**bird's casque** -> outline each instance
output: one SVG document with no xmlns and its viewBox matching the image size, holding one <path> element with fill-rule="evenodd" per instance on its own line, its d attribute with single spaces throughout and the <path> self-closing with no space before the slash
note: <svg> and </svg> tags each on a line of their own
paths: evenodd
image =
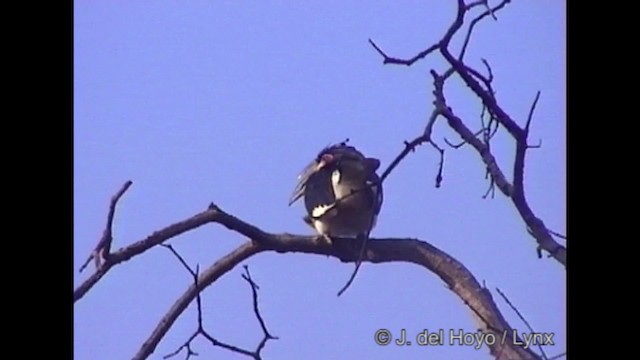
<svg viewBox="0 0 640 360">
<path fill-rule="evenodd" d="M 289 206 L 304 196 L 304 201 L 307 213 L 303 220 L 312 227 L 320 234 L 326 236 L 352 237 L 366 234 L 375 225 L 383 200 L 383 191 L 376 171 L 380 165 L 379 159 L 366 157 L 354 147 L 343 143 L 329 146 L 320 151 L 314 160 L 306 167 L 298 178 L 298 183 L 289 201 Z"/>
</svg>

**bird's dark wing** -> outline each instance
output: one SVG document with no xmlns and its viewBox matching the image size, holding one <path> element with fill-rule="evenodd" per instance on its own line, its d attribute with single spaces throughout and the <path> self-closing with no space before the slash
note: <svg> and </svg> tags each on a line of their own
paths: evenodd
<svg viewBox="0 0 640 360">
<path fill-rule="evenodd" d="M 323 214 L 314 214 L 314 210 L 320 209 L 324 207 L 331 207 L 336 200 L 331 181 L 331 171 L 322 170 L 316 172 L 308 178 L 305 185 L 304 192 L 304 199 L 307 212 L 312 218 L 318 218 Z"/>
<path fill-rule="evenodd" d="M 380 177 L 376 173 L 372 173 L 369 180 L 371 182 L 375 185 L 371 185 L 372 199 L 374 202 L 374 215 L 378 215 L 381 209 L 383 201 L 383 192 L 382 185 L 380 182 Z"/>
<path fill-rule="evenodd" d="M 316 166 L 317 168 L 317 161 L 313 161 L 307 165 L 303 170 L 298 177 L 298 182 L 289 200 L 289 207 L 300 198 L 304 195 L 306 185 L 310 177 L 317 171 Z"/>
<path fill-rule="evenodd" d="M 380 178 L 376 172 L 380 165 L 380 161 L 375 158 L 366 158 L 362 161 L 363 171 L 368 174 L 366 180 L 366 185 L 369 186 L 369 190 L 368 194 L 371 202 L 368 204 L 373 208 L 375 216 L 379 213 L 382 205 L 383 199 L 383 194 L 382 185 L 380 182 Z"/>
</svg>

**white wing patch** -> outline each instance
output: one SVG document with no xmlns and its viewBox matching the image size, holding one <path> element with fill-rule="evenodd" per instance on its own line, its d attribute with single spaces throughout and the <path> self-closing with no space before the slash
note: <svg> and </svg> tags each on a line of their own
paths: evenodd
<svg viewBox="0 0 640 360">
<path fill-rule="evenodd" d="M 323 205 L 319 205 L 314 208 L 311 213 L 311 217 L 316 219 L 321 217 L 331 210 L 335 208 L 335 204 L 329 204 L 331 205 L 324 204 Z"/>
<path fill-rule="evenodd" d="M 341 174 L 339 170 L 337 169 L 333 171 L 331 178 L 332 184 L 334 188 L 339 184 L 341 178 Z"/>
</svg>

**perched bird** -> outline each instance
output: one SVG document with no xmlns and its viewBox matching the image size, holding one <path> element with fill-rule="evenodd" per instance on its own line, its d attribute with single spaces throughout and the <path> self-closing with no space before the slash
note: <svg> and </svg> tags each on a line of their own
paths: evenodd
<svg viewBox="0 0 640 360">
<path fill-rule="evenodd" d="M 348 146 L 345 142 L 323 148 L 316 157 L 303 171 L 299 177 L 299 181 L 290 199 L 289 206 L 303 196 L 307 214 L 303 219 L 309 225 L 315 229 L 317 233 L 324 236 L 330 240 L 330 236 L 349 237 L 363 236 L 375 225 L 383 200 L 383 191 L 376 171 L 380 165 L 380 160 L 373 158 L 367 158 L 353 146 Z"/>
</svg>

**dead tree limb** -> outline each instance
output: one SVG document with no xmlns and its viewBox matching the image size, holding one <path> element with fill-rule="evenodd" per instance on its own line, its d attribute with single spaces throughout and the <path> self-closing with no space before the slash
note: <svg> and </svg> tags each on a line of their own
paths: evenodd
<svg viewBox="0 0 640 360">
<path fill-rule="evenodd" d="M 524 180 L 525 157 L 527 149 L 540 146 L 528 144 L 528 137 L 534 111 L 541 93 L 537 93 L 526 120 L 522 126 L 504 110 L 497 100 L 495 91 L 492 86 L 493 74 L 487 60 L 481 59 L 488 72 L 488 76 L 484 76 L 480 72 L 465 63 L 464 58 L 473 31 L 482 19 L 489 17 L 496 19 L 496 13 L 508 4 L 511 0 L 504 0 L 491 8 L 486 1 L 482 0 L 467 4 L 462 0 L 457 0 L 457 10 L 454 20 L 441 39 L 413 57 L 406 60 L 390 56 L 370 38 L 369 43 L 383 58 L 383 65 L 389 64 L 410 66 L 430 55 L 440 54 L 446 61 L 450 67 L 440 74 L 434 69 L 430 70 L 434 81 L 434 114 L 427 124 L 426 136 L 420 138 L 423 142 L 430 138 L 431 130 L 436 119 L 442 116 L 447 120 L 447 124 L 463 139 L 458 147 L 469 143 L 486 165 L 490 184 L 487 192 L 484 197 L 493 192 L 495 186 L 510 199 L 525 224 L 527 230 L 537 242 L 537 253 L 540 258 L 542 249 L 562 265 L 566 267 L 566 247 L 557 242 L 552 233 L 531 208 L 525 195 Z M 486 109 L 491 121 L 496 123 L 495 132 L 499 127 L 505 130 L 516 143 L 516 150 L 513 168 L 513 179 L 509 181 L 500 167 L 491 151 L 489 141 L 494 135 L 485 136 L 484 142 L 478 139 L 461 118 L 455 115 L 454 110 L 448 107 L 444 91 L 446 81 L 454 74 L 460 77 L 465 84 L 483 105 L 483 116 Z M 452 40 L 460 32 L 472 9 L 480 5 L 485 5 L 487 9 L 472 19 L 464 36 L 463 44 L 457 57 L 452 54 L 451 46 Z"/>
<path fill-rule="evenodd" d="M 85 269 L 93 258 L 97 269 L 101 268 L 102 260 L 108 259 L 113 239 L 112 232 L 113 221 L 115 214 L 115 209 L 118 202 L 123 195 L 133 183 L 130 180 L 125 182 L 118 192 L 111 199 L 107 218 L 107 222 L 101 238 L 98 242 L 94 249 L 85 262 L 78 271 L 82 272 Z"/>
<path fill-rule="evenodd" d="M 334 257 L 346 263 L 357 261 L 359 253 L 352 248 L 329 245 L 320 238 L 313 236 L 303 236 L 284 233 L 276 234 L 266 232 L 232 215 L 228 214 L 216 206 L 211 206 L 206 212 L 197 216 L 205 216 L 231 230 L 247 237 L 249 240 L 219 260 L 198 275 L 197 285 L 192 284 L 167 312 L 133 358 L 143 360 L 151 354 L 176 320 L 201 291 L 246 259 L 261 252 L 294 253 L 314 254 Z M 408 262 L 421 266 L 440 277 L 471 311 L 478 323 L 479 329 L 494 336 L 500 340 L 511 332 L 511 328 L 500 312 L 489 293 L 461 263 L 441 250 L 422 240 L 406 238 L 393 238 L 379 239 L 371 238 L 362 261 L 376 264 L 391 262 Z M 538 355 L 529 349 L 525 349 L 514 340 L 507 335 L 504 342 L 498 341 L 489 347 L 492 354 L 501 354 L 504 358 L 539 359 Z M 354 240 L 337 238 L 337 242 Z"/>
<path fill-rule="evenodd" d="M 197 328 L 191 336 L 179 347 L 174 351 L 164 356 L 163 359 L 168 359 L 178 355 L 184 350 L 186 350 L 186 360 L 198 355 L 191 347 L 191 343 L 200 335 L 208 340 L 213 346 L 217 346 L 236 353 L 251 357 L 256 360 L 261 360 L 261 351 L 269 340 L 278 338 L 269 333 L 258 307 L 258 293 L 257 295 L 258 286 L 251 277 L 247 266 L 245 264 L 244 268 L 245 272 L 242 276 L 251 286 L 254 312 L 259 322 L 264 334 L 263 338 L 259 343 L 255 351 L 247 350 L 234 345 L 228 344 L 219 340 L 213 336 L 205 329 L 203 321 L 203 314 L 201 296 L 202 291 L 199 291 L 196 296 L 197 320 Z M 193 278 L 195 287 L 198 288 L 199 270 L 199 266 L 194 270 L 190 267 L 181 255 L 176 251 L 172 245 L 161 244 L 166 248 L 174 255 Z"/>
</svg>

